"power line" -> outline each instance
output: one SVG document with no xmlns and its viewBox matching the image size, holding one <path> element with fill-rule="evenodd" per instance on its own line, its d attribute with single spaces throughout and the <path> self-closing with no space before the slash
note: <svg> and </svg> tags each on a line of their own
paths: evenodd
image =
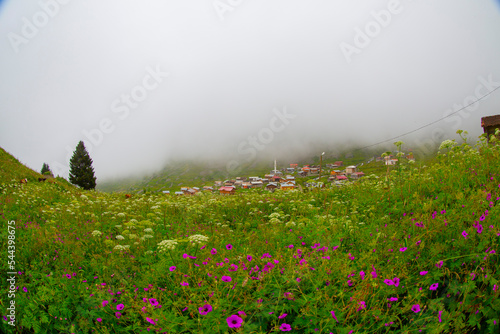
<svg viewBox="0 0 500 334">
<path fill-rule="evenodd" d="M 392 138 L 388 139 L 363 147 L 353 150 L 354 151 L 362 150 L 368 148 L 384 143 L 390 141 L 394 140 L 407 135 L 418 131 L 429 126 L 439 122 L 465 109 L 477 103 L 497 90 L 500 89 L 500 86 L 492 90 L 475 101 L 467 105 L 448 115 L 437 120 L 422 126 L 418 128 L 397 136 Z"/>
</svg>

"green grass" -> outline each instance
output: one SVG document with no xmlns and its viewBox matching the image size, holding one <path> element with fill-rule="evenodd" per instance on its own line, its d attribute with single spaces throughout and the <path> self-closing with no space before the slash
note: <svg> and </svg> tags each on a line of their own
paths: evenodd
<svg viewBox="0 0 500 334">
<path fill-rule="evenodd" d="M 500 280 L 498 255 L 500 242 L 500 202 L 499 147 L 482 144 L 475 148 L 465 145 L 456 145 L 427 166 L 405 163 L 391 168 L 389 178 L 368 178 L 344 187 L 302 192 L 267 192 L 253 189 L 234 196 L 203 194 L 192 196 L 168 196 L 156 193 L 136 194 L 127 199 L 123 194 L 68 189 L 57 183 L 30 182 L 22 186 L 16 181 L 26 168 L 12 160 L 1 159 L 4 177 L 0 186 L 0 204 L 2 219 L 3 272 L 8 272 L 8 246 L 15 246 L 16 291 L 15 295 L 16 317 L 15 328 L 2 321 L 0 330 L 7 333 L 142 333 L 149 331 L 176 333 L 278 333 L 290 326 L 292 333 L 498 333 L 500 320 Z M 4 279 L 1 300 L 4 316 L 11 299 L 7 293 L 9 287 Z M 236 319 L 237 328 L 230 328 L 230 319 Z M 376 172 L 379 166 L 365 165 Z"/>
</svg>

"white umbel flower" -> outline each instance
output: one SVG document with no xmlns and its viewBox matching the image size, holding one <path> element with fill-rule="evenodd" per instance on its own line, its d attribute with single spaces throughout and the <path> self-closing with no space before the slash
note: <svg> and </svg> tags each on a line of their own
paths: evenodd
<svg viewBox="0 0 500 334">
<path fill-rule="evenodd" d="M 191 243 L 195 243 L 199 244 L 207 242 L 209 238 L 207 236 L 196 234 L 197 235 L 192 235 L 188 238 Z"/>
<path fill-rule="evenodd" d="M 176 246 L 178 244 L 176 240 L 162 240 L 158 245 L 159 251 L 160 253 L 164 252 L 168 250 L 174 250 Z"/>
</svg>

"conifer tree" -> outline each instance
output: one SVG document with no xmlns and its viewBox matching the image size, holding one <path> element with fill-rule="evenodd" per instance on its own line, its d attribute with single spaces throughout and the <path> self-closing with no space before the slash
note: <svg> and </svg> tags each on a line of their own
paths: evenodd
<svg viewBox="0 0 500 334">
<path fill-rule="evenodd" d="M 49 165 L 47 163 L 43 163 L 43 165 L 40 173 L 43 175 L 52 175 L 52 171 L 50 169 Z"/>
<path fill-rule="evenodd" d="M 96 178 L 94 175 L 94 170 L 92 166 L 92 160 L 89 155 L 84 145 L 83 141 L 80 141 L 77 146 L 70 161 L 70 165 L 69 180 L 72 184 L 76 185 L 86 190 L 95 189 L 96 185 Z"/>
</svg>

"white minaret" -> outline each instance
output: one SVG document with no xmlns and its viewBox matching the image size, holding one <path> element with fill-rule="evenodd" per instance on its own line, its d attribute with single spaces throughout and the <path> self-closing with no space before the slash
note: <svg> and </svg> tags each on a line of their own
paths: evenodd
<svg viewBox="0 0 500 334">
<path fill-rule="evenodd" d="M 277 170 L 276 166 L 277 168 L 276 163 L 276 158 L 274 161 L 274 172 L 275 174 Z"/>
</svg>

